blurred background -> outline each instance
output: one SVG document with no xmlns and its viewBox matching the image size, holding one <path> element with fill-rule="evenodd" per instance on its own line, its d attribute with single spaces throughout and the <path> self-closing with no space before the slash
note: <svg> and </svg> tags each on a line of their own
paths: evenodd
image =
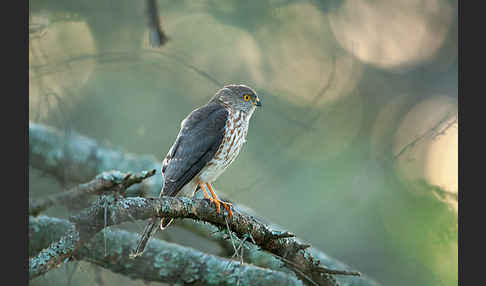
<svg viewBox="0 0 486 286">
<path fill-rule="evenodd" d="M 29 120 L 67 130 L 71 130 L 137 154 L 152 154 L 162 159 L 175 139 L 181 122 L 190 111 L 203 104 L 224 84 L 242 83 L 255 88 L 264 105 L 252 116 L 246 145 L 238 158 L 214 185 L 234 201 L 251 207 L 262 216 L 284 227 L 323 251 L 373 278 L 382 285 L 458 285 L 458 37 L 457 0 L 365 0 L 291 1 L 277 0 L 255 1 L 177 1 L 157 0 L 162 28 L 170 40 L 160 48 L 150 47 L 145 1 L 118 0 L 82 1 L 43 0 L 30 2 L 29 29 Z M 96 282 L 100 274 L 91 265 L 80 263 L 72 277 L 73 266 L 65 266 L 29 282 L 33 285 L 66 285 L 84 285 L 89 281 Z M 63 186 L 36 169 L 29 168 L 30 198 L 39 198 L 62 190 Z M 140 282 L 102 270 L 107 285 L 120 281 L 128 285 L 144 285 Z M 45 214 L 66 217 L 71 213 L 57 206 Z M 187 244 L 200 249 L 205 248 L 195 240 Z M 140 222 L 132 230 L 140 232 L 144 223 Z"/>
</svg>

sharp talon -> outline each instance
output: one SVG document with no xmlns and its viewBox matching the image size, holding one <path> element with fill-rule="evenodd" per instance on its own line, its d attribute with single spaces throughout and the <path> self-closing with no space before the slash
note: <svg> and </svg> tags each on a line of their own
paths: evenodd
<svg viewBox="0 0 486 286">
<path fill-rule="evenodd" d="M 215 204 L 217 208 L 217 212 L 219 215 L 220 211 L 220 205 L 222 204 L 224 207 L 228 212 L 230 217 L 232 216 L 232 212 L 231 208 L 232 204 L 230 203 L 224 202 L 220 200 L 219 199 L 213 189 L 213 188 L 210 183 L 206 183 L 206 185 L 208 188 L 212 196 L 212 198 L 208 198 Z M 203 189 L 205 193 L 205 197 L 209 197 L 204 189 Z M 205 187 L 200 182 L 200 187 L 203 188 Z"/>
<path fill-rule="evenodd" d="M 232 217 L 233 214 L 232 213 L 231 207 L 232 205 L 231 203 L 223 202 L 222 203 L 223 205 L 228 212 L 229 213 L 229 217 Z"/>
<path fill-rule="evenodd" d="M 212 198 L 206 198 L 215 205 L 217 210 L 216 209 L 217 213 L 220 213 L 220 202 Z"/>
</svg>

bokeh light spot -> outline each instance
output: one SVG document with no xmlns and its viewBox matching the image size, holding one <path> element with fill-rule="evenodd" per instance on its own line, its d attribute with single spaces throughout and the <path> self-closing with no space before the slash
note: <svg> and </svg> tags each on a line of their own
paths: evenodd
<svg viewBox="0 0 486 286">
<path fill-rule="evenodd" d="M 416 182 L 425 181 L 428 185 L 438 187 L 436 191 L 441 192 L 446 192 L 444 201 L 450 203 L 451 197 L 456 197 L 458 190 L 458 134 L 457 103 L 454 99 L 444 96 L 435 96 L 417 104 L 406 114 L 397 131 L 394 149 L 394 154 L 398 173 L 403 180 L 410 182 Z M 451 201 L 457 203 L 457 197 Z"/>
<path fill-rule="evenodd" d="M 199 12 L 191 14 L 170 13 L 164 19 L 164 24 L 168 30 L 175 31 L 166 47 L 166 51 L 171 54 L 175 55 L 187 63 L 209 74 L 223 84 L 232 83 L 240 83 L 243 74 L 246 83 L 257 82 L 262 82 L 261 65 L 262 57 L 257 42 L 249 33 L 242 29 L 219 22 L 212 16 L 203 12 Z M 206 94 L 198 94 L 197 91 L 194 95 L 206 96 Z M 194 31 L 195 27 L 197 27 L 197 32 Z"/>
<path fill-rule="evenodd" d="M 96 50 L 94 40 L 87 24 L 81 21 L 49 23 L 48 17 L 42 16 L 32 16 L 32 23 L 39 23 L 44 26 L 44 31 L 34 36 L 29 39 L 29 119 L 34 121 L 45 119 L 49 114 L 49 112 L 66 105 L 72 104 L 74 99 L 64 100 L 68 95 L 72 95 L 74 90 L 83 86 L 91 74 L 95 66 L 95 61 L 92 56 L 94 55 Z"/>
<path fill-rule="evenodd" d="M 349 95 L 361 77 L 362 71 L 362 64 L 350 55 L 338 47 L 334 41 L 328 41 L 333 38 L 326 16 L 310 3 L 298 3 L 280 7 L 273 21 L 258 29 L 256 37 L 266 55 L 265 59 L 268 65 L 268 69 L 264 75 L 264 79 L 260 84 L 264 87 L 275 92 L 292 103 L 302 106 L 311 104 L 315 106 L 330 103 L 342 96 Z M 307 21 L 293 21 L 293 19 L 305 18 Z"/>
<path fill-rule="evenodd" d="M 333 32 L 338 42 L 348 51 L 364 62 L 386 69 L 398 69 L 409 68 L 433 57 L 442 45 L 452 22 L 453 17 L 451 4 L 444 0 L 401 0 L 395 1 L 379 0 L 375 1 L 355 0 L 347 0 L 338 10 L 330 15 L 330 21 Z"/>
</svg>

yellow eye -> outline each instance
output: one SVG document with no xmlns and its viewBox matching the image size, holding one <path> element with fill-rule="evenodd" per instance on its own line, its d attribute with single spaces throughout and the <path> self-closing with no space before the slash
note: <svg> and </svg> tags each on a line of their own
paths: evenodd
<svg viewBox="0 0 486 286">
<path fill-rule="evenodd" d="M 245 101 L 249 101 L 251 99 L 250 95 L 247 94 L 243 95 L 244 102 Z"/>
</svg>

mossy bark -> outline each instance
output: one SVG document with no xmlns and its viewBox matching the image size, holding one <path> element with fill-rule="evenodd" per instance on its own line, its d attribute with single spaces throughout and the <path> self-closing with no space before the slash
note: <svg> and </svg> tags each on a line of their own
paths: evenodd
<svg viewBox="0 0 486 286">
<path fill-rule="evenodd" d="M 155 239 L 151 240 L 144 254 L 136 259 L 129 258 L 129 254 L 136 244 L 139 235 L 120 230 L 107 230 L 97 234 L 94 238 L 80 248 L 75 254 L 75 258 L 85 260 L 120 274 L 136 279 L 180 284 L 203 285 L 284 285 L 302 285 L 301 281 L 291 274 L 267 269 L 244 263 L 240 265 L 239 261 L 230 260 L 207 254 L 191 248 L 185 247 Z M 73 226 L 68 221 L 44 216 L 30 217 L 29 229 L 30 247 L 29 255 L 33 255 L 40 250 L 50 246 L 48 242 L 57 240 L 67 231 L 72 230 Z"/>
<path fill-rule="evenodd" d="M 60 180 L 66 180 L 74 182 L 85 182 L 97 174 L 107 170 L 116 169 L 131 172 L 153 169 L 160 170 L 161 163 L 152 156 L 137 155 L 131 154 L 119 149 L 113 149 L 84 136 L 72 132 L 67 135 L 62 133 L 55 129 L 39 124 L 29 123 L 29 149 L 31 166 L 47 172 Z M 336 285 L 336 280 L 342 285 L 377 285 L 373 280 L 363 277 L 353 277 L 338 275 L 331 275 L 319 270 L 321 266 L 334 267 L 341 269 L 351 269 L 348 266 L 328 256 L 324 253 L 312 247 L 308 248 L 305 244 L 294 238 L 285 238 L 285 232 L 267 232 L 261 225 L 271 226 L 271 223 L 263 224 L 248 224 L 246 217 L 259 217 L 247 207 L 233 203 L 234 207 L 242 214 L 250 214 L 233 220 L 231 229 L 241 236 L 249 232 L 256 236 L 261 248 L 283 257 L 297 265 L 300 272 L 320 284 L 325 285 Z M 140 214 L 136 215 L 138 219 L 147 218 L 154 214 L 154 207 L 159 203 L 158 215 L 203 219 L 221 225 L 225 222 L 215 215 L 211 217 L 207 212 L 214 209 L 208 204 L 197 213 L 191 213 L 190 208 L 195 206 L 192 202 L 182 200 L 170 203 L 151 200 L 134 199 L 124 200 L 123 204 L 145 204 L 152 201 L 151 206 L 135 207 Z M 150 197 L 158 197 L 158 193 L 162 184 L 162 177 L 158 171 L 155 176 L 130 189 L 136 189 Z M 247 262 L 271 268 L 279 267 L 282 263 L 275 258 L 262 251 L 256 251 L 263 254 L 249 255 Z M 200 234 L 204 233 L 201 228 L 207 228 L 207 238 L 212 239 L 210 226 L 200 225 L 194 231 Z M 184 214 L 174 212 L 172 204 L 181 204 L 182 208 L 188 211 Z M 77 172 L 66 172 L 66 168 L 74 168 Z M 221 198 L 230 202 L 224 195 L 219 192 Z M 197 204 L 203 204 L 208 202 L 201 201 Z"/>
</svg>

